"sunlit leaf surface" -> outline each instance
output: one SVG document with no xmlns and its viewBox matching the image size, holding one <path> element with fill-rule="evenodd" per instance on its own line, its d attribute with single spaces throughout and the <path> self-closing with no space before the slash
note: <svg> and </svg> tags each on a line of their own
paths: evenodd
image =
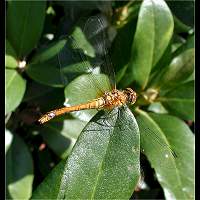
<svg viewBox="0 0 200 200">
<path fill-rule="evenodd" d="M 38 187 L 33 196 L 33 198 L 41 198 L 45 195 L 46 198 L 87 199 L 102 199 L 113 198 L 120 199 L 122 198 L 129 199 L 138 181 L 140 168 L 139 165 L 139 131 L 134 117 L 128 108 L 126 107 L 118 109 L 117 108 L 107 114 L 103 112 L 98 113 L 88 124 L 83 130 L 68 159 L 64 169 L 62 168 L 55 169 L 62 173 L 62 180 L 60 176 L 52 183 L 50 176 Z M 48 191 L 52 184 L 61 186 L 54 191 L 54 194 L 48 192 Z"/>
</svg>

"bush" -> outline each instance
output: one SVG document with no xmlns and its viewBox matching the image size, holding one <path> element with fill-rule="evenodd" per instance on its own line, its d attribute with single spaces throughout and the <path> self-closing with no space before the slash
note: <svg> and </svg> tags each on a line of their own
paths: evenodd
<svg viewBox="0 0 200 200">
<path fill-rule="evenodd" d="M 16 199 L 55 199 L 59 198 L 74 199 L 120 199 L 141 198 L 194 199 L 194 135 L 192 131 L 194 123 L 194 58 L 193 1 L 181 2 L 157 0 L 148 0 L 144 1 L 120 2 L 103 1 L 81 2 L 76 1 L 62 2 L 56 1 L 29 2 L 7 1 L 6 43 L 6 191 L 7 198 Z M 55 119 L 43 125 L 39 125 L 35 123 L 42 113 L 63 106 L 64 102 L 69 106 L 87 102 L 98 97 L 115 85 L 115 79 L 118 89 L 131 88 L 137 92 L 137 102 L 133 105 L 127 105 L 109 110 L 87 110 L 69 113 Z"/>
</svg>

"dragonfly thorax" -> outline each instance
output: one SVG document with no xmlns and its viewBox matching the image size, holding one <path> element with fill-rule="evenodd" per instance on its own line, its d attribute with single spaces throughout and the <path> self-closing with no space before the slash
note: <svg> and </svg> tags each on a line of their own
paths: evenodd
<svg viewBox="0 0 200 200">
<path fill-rule="evenodd" d="M 136 93 L 130 88 L 128 88 L 122 91 L 115 89 L 110 92 L 106 92 L 103 97 L 104 101 L 104 105 L 101 105 L 105 108 L 111 108 L 124 105 L 124 104 L 129 103 L 134 104 L 136 100 Z"/>
</svg>

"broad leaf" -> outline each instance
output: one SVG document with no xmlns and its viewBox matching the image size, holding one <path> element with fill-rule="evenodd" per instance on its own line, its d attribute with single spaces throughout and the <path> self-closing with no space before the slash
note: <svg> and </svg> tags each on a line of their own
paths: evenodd
<svg viewBox="0 0 200 200">
<path fill-rule="evenodd" d="M 177 56 L 181 53 L 182 53 L 187 50 L 190 49 L 194 49 L 194 35 L 195 34 L 191 35 L 187 38 L 186 42 L 179 47 L 173 54 L 173 57 Z"/>
<path fill-rule="evenodd" d="M 85 103 L 94 99 L 101 96 L 105 91 L 109 91 L 111 90 L 107 76 L 103 74 L 89 74 L 87 75 L 82 75 L 78 77 L 69 84 L 65 89 L 65 99 L 66 97 L 65 105 L 67 106 L 76 105 L 81 103 Z M 77 117 L 82 120 L 87 121 L 93 116 L 98 111 L 94 110 L 83 110 L 85 111 L 80 111 L 73 113 L 73 116 Z"/>
<path fill-rule="evenodd" d="M 12 133 L 8 130 L 6 128 L 5 133 L 5 153 L 7 153 L 8 149 L 9 149 L 13 139 L 13 137 Z"/>
<path fill-rule="evenodd" d="M 68 159 L 63 172 L 63 167 L 56 168 L 57 172 L 53 171 L 51 176 L 48 177 L 37 189 L 32 197 L 37 199 L 46 198 L 87 199 L 129 199 L 138 181 L 140 168 L 139 165 L 139 131 L 134 117 L 130 110 L 126 107 L 123 108 L 117 108 L 110 112 L 105 113 L 103 112 L 98 113 L 88 124 L 84 129 L 78 139 Z M 53 190 L 54 193 L 48 191 L 53 185 L 57 185 Z M 52 181 L 52 176 L 57 173 L 58 177 Z M 63 174 L 61 179 L 59 174 Z"/>
<path fill-rule="evenodd" d="M 18 64 L 16 58 L 16 54 L 12 46 L 11 45 L 7 39 L 6 42 L 6 64 L 5 66 L 9 68 L 16 68 Z"/>
<path fill-rule="evenodd" d="M 188 49 L 181 54 L 176 57 L 171 61 L 170 65 L 164 68 L 160 73 L 153 81 L 151 84 L 151 87 L 163 90 L 168 90 L 178 84 L 179 84 L 184 81 L 193 73 L 194 67 L 194 49 Z"/>
<path fill-rule="evenodd" d="M 159 99 L 165 107 L 170 113 L 179 117 L 186 120 L 194 120 L 194 81 L 190 81 L 183 84 L 178 85 L 177 87 L 171 90 L 164 96 L 159 98 Z"/>
<path fill-rule="evenodd" d="M 12 111 L 19 105 L 22 100 L 26 87 L 26 81 L 20 76 L 16 70 L 8 69 L 6 69 L 6 114 Z"/>
<path fill-rule="evenodd" d="M 141 139 L 141 148 L 144 149 L 144 152 L 151 164 L 151 165 L 155 170 L 158 180 L 162 186 L 165 194 L 166 199 L 193 199 L 194 195 L 194 138 L 192 133 L 186 124 L 182 121 L 175 117 L 169 115 L 163 114 L 148 114 L 144 112 L 140 112 L 139 116 L 136 118 L 140 129 Z M 164 149 L 167 144 L 175 153 L 177 157 L 171 156 L 169 152 L 165 151 Z M 152 136 L 152 134 L 156 134 L 156 137 Z"/>
<path fill-rule="evenodd" d="M 66 38 L 64 38 L 58 41 L 54 42 L 51 44 L 39 50 L 36 54 L 31 60 L 31 64 L 42 63 L 43 63 L 55 57 L 59 53 L 66 43 Z"/>
<path fill-rule="evenodd" d="M 125 86 L 129 85 L 131 82 L 135 81 L 140 88 L 144 89 L 147 84 L 151 70 L 156 64 L 159 60 L 167 47 L 172 35 L 174 26 L 173 22 L 173 18 L 169 9 L 167 5 L 164 1 L 160 0 L 146 0 L 141 4 L 136 31 L 134 38 L 132 49 L 132 54 L 129 65 L 127 73 L 125 77 L 126 82 Z"/>
<path fill-rule="evenodd" d="M 40 37 L 43 27 L 43 25 L 45 17 L 45 12 L 46 2 L 44 1 L 40 2 L 34 1 L 10 1 L 8 2 L 7 23 L 7 36 L 11 44 L 15 50 L 18 58 L 23 58 L 23 56 L 25 56 L 30 53 L 30 51 L 34 48 L 38 41 Z"/>
<path fill-rule="evenodd" d="M 54 58 L 42 63 L 34 63 L 27 65 L 26 70 L 27 75 L 37 82 L 41 84 L 42 84 L 54 87 L 63 87 L 63 83 L 59 66 L 57 58 Z"/>
<path fill-rule="evenodd" d="M 33 165 L 31 155 L 26 145 L 23 141 L 19 136 L 15 135 L 13 139 L 12 144 L 8 150 L 6 156 L 6 164 L 7 168 L 6 173 L 7 193 L 7 198 L 9 197 L 13 199 L 29 199 L 32 193 L 33 173 Z"/>
<path fill-rule="evenodd" d="M 86 124 L 87 123 L 76 119 L 67 119 L 61 122 L 52 122 L 47 124 L 40 130 L 40 134 L 42 134 L 43 138 L 47 144 L 59 157 L 63 158 L 63 159 L 67 157 L 71 151 L 73 146 L 75 143 L 80 133 Z"/>
</svg>

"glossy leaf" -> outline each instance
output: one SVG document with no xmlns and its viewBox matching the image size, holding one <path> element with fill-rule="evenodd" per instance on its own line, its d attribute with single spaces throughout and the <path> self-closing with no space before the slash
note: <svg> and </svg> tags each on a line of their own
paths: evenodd
<svg viewBox="0 0 200 200">
<path fill-rule="evenodd" d="M 44 20 L 45 18 L 45 14 L 46 2 L 44 1 L 40 2 L 34 1 L 35 2 L 29 1 L 10 1 L 9 3 L 8 1 L 7 22 L 7 36 L 11 44 L 15 50 L 18 58 L 22 58 L 28 54 L 29 54 L 31 50 L 35 47 L 40 37 L 43 27 Z"/>
<path fill-rule="evenodd" d="M 42 84 L 54 87 L 63 87 L 63 82 L 61 77 L 61 73 L 59 68 L 57 59 L 55 58 L 54 58 L 42 63 L 31 64 L 27 65 L 26 70 L 27 75 L 37 82 L 41 84 Z"/>
<path fill-rule="evenodd" d="M 112 53 L 111 55 L 113 62 L 114 67 L 117 74 L 116 78 L 118 83 L 123 77 L 127 68 L 127 64 L 128 64 L 131 53 L 131 46 L 133 39 L 133 35 L 135 31 L 136 25 L 136 19 L 133 19 L 118 30 L 117 34 L 112 46 L 111 53 Z"/>
<path fill-rule="evenodd" d="M 57 195 L 59 192 L 60 184 L 62 177 L 66 161 L 67 160 L 62 160 L 51 172 L 44 180 L 36 189 L 33 193 L 31 199 L 57 199 Z"/>
<path fill-rule="evenodd" d="M 6 155 L 6 164 L 7 168 L 6 172 L 7 194 L 7 198 L 9 197 L 13 199 L 29 199 L 32 193 L 33 173 L 33 165 L 31 156 L 27 146 L 19 136 L 15 135 L 13 139 L 12 145 L 10 147 Z"/>
<path fill-rule="evenodd" d="M 126 86 L 130 84 L 133 81 L 135 81 L 137 85 L 144 89 L 147 84 L 151 70 L 156 64 L 159 60 L 167 47 L 172 35 L 174 26 L 173 22 L 173 18 L 169 9 L 167 5 L 164 1 L 160 0 L 148 0 L 142 2 L 138 18 L 137 26 L 132 48 L 132 56 L 131 56 L 127 74 L 124 79 L 126 80 Z"/>
<path fill-rule="evenodd" d="M 137 183 L 139 176 L 139 134 L 137 124 L 134 117 L 128 108 L 126 106 L 125 108 L 116 109 L 106 114 L 103 112 L 98 113 L 88 124 L 84 129 L 78 139 L 67 161 L 63 172 L 63 168 L 59 168 L 57 172 L 58 174 L 62 174 L 62 179 L 58 178 L 55 181 L 48 177 L 37 189 L 36 193 L 33 197 L 38 199 L 45 198 L 87 199 L 129 199 Z M 50 185 L 58 185 L 53 190 L 54 194 L 47 192 Z"/>
<path fill-rule="evenodd" d="M 173 57 L 177 56 L 181 53 L 182 53 L 187 50 L 190 49 L 194 49 L 194 35 L 195 34 L 191 35 L 187 38 L 186 42 L 179 47 L 173 54 Z"/>
<path fill-rule="evenodd" d="M 57 87 L 63 87 L 63 82 L 61 76 L 60 66 L 59 65 L 58 54 L 64 46 L 66 43 L 66 38 L 53 43 L 46 47 L 39 50 L 36 54 L 32 59 L 29 65 L 27 65 L 26 69 L 26 73 L 34 80 L 39 83 L 50 86 Z"/>
<path fill-rule="evenodd" d="M 60 51 L 64 46 L 66 43 L 66 38 L 64 38 L 51 44 L 39 50 L 36 54 L 31 60 L 31 64 L 42 63 L 55 57 Z"/>
<path fill-rule="evenodd" d="M 110 91 L 111 89 L 109 83 L 108 77 L 103 74 L 89 74 L 87 75 L 83 75 L 78 77 L 68 85 L 65 89 L 65 99 L 66 97 L 65 104 L 67 106 L 76 105 L 81 103 L 85 103 L 99 97 L 106 91 Z M 74 112 L 73 115 L 74 116 L 84 121 L 89 121 L 91 118 L 98 111 L 94 110 L 86 110 L 82 111 Z"/>
<path fill-rule="evenodd" d="M 156 77 L 151 85 L 151 87 L 152 87 L 163 90 L 168 90 L 178 84 L 179 84 L 185 80 L 193 73 L 194 67 L 194 49 L 188 49 L 181 54 L 174 58 L 171 62 L 169 66 L 164 68 L 157 77 Z"/>
<path fill-rule="evenodd" d="M 18 64 L 16 58 L 16 54 L 13 48 L 9 42 L 10 41 L 6 40 L 6 67 L 11 68 L 16 68 Z"/>
<path fill-rule="evenodd" d="M 159 99 L 165 107 L 170 113 L 179 117 L 186 120 L 194 120 L 194 81 L 190 81 L 183 84 L 178 85 L 177 87 L 171 90 L 164 96 L 159 98 Z"/>
<path fill-rule="evenodd" d="M 32 101 L 33 101 L 43 96 L 47 95 L 54 90 L 55 90 L 54 88 L 41 84 L 38 83 L 34 81 L 32 82 L 27 84 L 27 88 L 25 93 L 24 95 L 23 102 Z"/>
<path fill-rule="evenodd" d="M 7 153 L 8 149 L 9 149 L 13 139 L 13 137 L 12 133 L 8 130 L 6 128 L 5 133 L 5 153 Z"/>
<path fill-rule="evenodd" d="M 169 115 L 163 114 L 148 114 L 140 111 L 140 115 L 136 119 L 140 118 L 139 123 L 140 132 L 141 136 L 141 148 L 144 149 L 144 152 L 151 164 L 151 165 L 155 170 L 158 180 L 162 186 L 165 194 L 166 199 L 194 199 L 194 137 L 192 133 L 186 124 L 182 121 L 175 117 Z M 150 134 L 147 134 L 148 129 L 141 128 L 141 123 L 144 123 L 153 130 L 157 132 L 161 139 L 162 137 L 178 156 L 174 158 L 169 156 L 162 155 L 163 152 L 161 147 L 158 143 L 157 145 Z"/>
<path fill-rule="evenodd" d="M 45 125 L 44 128 L 41 129 L 40 134 L 42 134 L 43 138 L 46 142 L 49 147 L 60 157 L 64 159 L 65 158 L 68 156 L 72 149 L 80 133 L 86 124 L 87 123 L 76 119 L 67 119 L 61 122 L 52 122 Z"/>
<path fill-rule="evenodd" d="M 22 100 L 26 87 L 26 81 L 20 76 L 16 70 L 8 69 L 6 69 L 6 114 L 12 111 L 19 105 Z"/>
</svg>

